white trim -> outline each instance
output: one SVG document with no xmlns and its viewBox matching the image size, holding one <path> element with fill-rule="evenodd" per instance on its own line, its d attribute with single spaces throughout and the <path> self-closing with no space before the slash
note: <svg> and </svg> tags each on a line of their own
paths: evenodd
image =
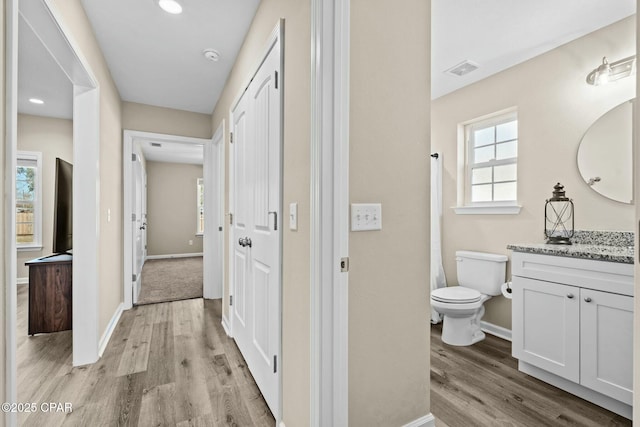
<svg viewBox="0 0 640 427">
<path fill-rule="evenodd" d="M 123 132 L 123 273 L 124 307 L 125 310 L 131 309 L 133 305 L 133 285 L 132 281 L 133 267 L 132 263 L 133 255 L 133 236 L 131 224 L 131 216 L 133 212 L 132 193 L 133 174 L 131 157 L 134 152 L 134 143 L 138 140 L 152 140 L 158 142 L 175 142 L 199 144 L 206 148 L 213 140 L 207 139 L 129 130 L 125 129 Z M 203 254 L 178 254 L 181 256 L 204 256 L 204 262 L 207 263 L 209 255 L 206 250 Z M 214 213 L 205 211 L 205 223 L 214 223 L 213 219 L 209 217 Z M 207 276 L 203 276 L 203 289 L 208 286 L 207 281 Z M 162 257 L 177 257 L 178 255 L 162 255 Z M 154 259 L 152 255 L 145 259 Z M 203 162 L 207 162 L 206 156 Z"/>
<path fill-rule="evenodd" d="M 34 227 L 34 234 L 35 242 L 23 244 L 16 243 L 17 251 L 36 251 L 42 249 L 42 212 L 43 208 L 42 197 L 42 183 L 43 161 L 42 152 L 36 151 L 30 151 L 18 150 L 16 155 L 18 164 L 22 160 L 30 160 L 36 162 L 36 171 L 34 214 L 35 212 Z M 16 168 L 13 173 L 17 173 Z"/>
<path fill-rule="evenodd" d="M 17 81 L 18 69 L 18 0 L 10 0 L 5 3 L 5 50 L 5 73 L 5 95 L 6 99 L 5 110 L 5 150 L 4 203 L 4 259 L 5 275 L 2 279 L 5 284 L 5 340 L 3 344 L 5 348 L 5 401 L 10 402 L 18 402 L 17 383 L 17 288 L 16 282 L 17 268 L 17 255 L 15 237 L 15 175 L 17 144 L 17 107 L 18 85 Z M 10 427 L 17 426 L 17 413 L 7 412 L 4 416 L 6 425 Z"/>
<path fill-rule="evenodd" d="M 98 350 L 99 357 L 103 357 L 102 356 L 116 327 L 123 312 L 124 304 L 120 303 L 116 309 L 99 342 L 99 352 Z"/>
<path fill-rule="evenodd" d="M 436 426 L 435 417 L 430 413 L 413 421 L 404 425 L 403 427 L 434 427 Z"/>
<path fill-rule="evenodd" d="M 18 286 L 19 285 L 28 285 L 29 283 L 29 278 L 27 277 L 23 277 L 21 278 L 17 278 L 16 282 Z"/>
<path fill-rule="evenodd" d="M 349 149 L 349 105 L 350 5 L 349 0 L 312 0 L 311 123 L 311 263 L 310 267 L 311 299 L 311 333 L 310 426 L 317 427 L 328 425 L 342 427 L 348 425 L 348 273 L 341 273 L 339 267 L 341 257 L 348 257 Z"/>
<path fill-rule="evenodd" d="M 512 331 L 506 328 L 484 321 L 481 321 L 480 326 L 481 326 L 481 330 L 497 337 L 512 342 Z"/>
<path fill-rule="evenodd" d="M 30 252 L 42 250 L 43 246 L 41 245 L 30 245 L 28 246 L 21 246 L 16 248 L 17 251 L 20 252 Z"/>
<path fill-rule="evenodd" d="M 488 214 L 495 215 L 515 215 L 520 213 L 522 206 L 518 205 L 487 205 L 485 206 L 472 205 L 468 206 L 462 206 L 452 207 L 455 213 L 461 215 L 484 215 Z"/>
<path fill-rule="evenodd" d="M 226 316 L 222 315 L 222 319 L 221 323 L 224 330 L 227 336 L 232 338 L 234 336 L 232 336 L 228 318 Z"/>
<path fill-rule="evenodd" d="M 201 253 L 193 253 L 173 254 L 151 255 L 146 256 L 146 260 L 168 259 L 179 258 L 199 257 L 203 257 L 204 256 L 204 252 L 199 252 Z"/>
<path fill-rule="evenodd" d="M 277 425 L 280 427 L 286 427 L 283 421 L 279 421 L 281 422 Z"/>
</svg>

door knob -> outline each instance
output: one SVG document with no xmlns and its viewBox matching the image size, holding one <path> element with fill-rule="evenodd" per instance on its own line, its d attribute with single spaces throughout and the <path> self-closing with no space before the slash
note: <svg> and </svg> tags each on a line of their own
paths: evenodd
<svg viewBox="0 0 640 427">
<path fill-rule="evenodd" d="M 251 239 L 247 237 L 246 239 L 245 237 L 245 246 L 247 246 L 251 248 L 252 247 L 252 243 Z"/>
<path fill-rule="evenodd" d="M 243 238 L 239 238 L 238 243 L 240 246 L 245 247 L 246 245 L 246 240 Z"/>
</svg>

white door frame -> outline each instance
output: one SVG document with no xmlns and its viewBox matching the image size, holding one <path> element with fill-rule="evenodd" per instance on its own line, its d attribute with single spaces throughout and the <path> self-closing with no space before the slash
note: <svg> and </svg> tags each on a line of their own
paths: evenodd
<svg viewBox="0 0 640 427">
<path fill-rule="evenodd" d="M 348 422 L 348 272 L 341 272 L 341 259 L 348 258 L 349 218 L 349 92 L 350 0 L 312 0 L 311 107 L 311 286 L 311 379 L 310 426 L 315 427 L 327 426 L 346 427 Z"/>
<path fill-rule="evenodd" d="M 204 263 L 203 275 L 209 279 L 204 281 L 203 297 L 207 299 L 216 299 L 223 298 L 224 256 L 224 199 L 225 177 L 225 148 L 224 141 L 225 123 L 224 118 L 212 137 L 211 142 L 204 147 L 204 153 L 205 161 L 203 166 L 205 201 L 204 199 L 205 217 L 210 210 L 213 218 L 212 222 L 205 221 L 205 233 L 203 237 L 203 245 L 204 253 L 210 252 L 212 263 Z"/>
<path fill-rule="evenodd" d="M 5 199 L 8 203 L 5 207 L 5 281 L 7 285 L 6 306 L 6 394 L 8 402 L 17 402 L 17 379 L 16 340 L 17 330 L 16 248 L 15 241 L 11 236 L 15 236 L 15 159 L 17 148 L 17 112 L 18 20 L 20 15 L 31 27 L 71 81 L 74 93 L 73 122 L 74 139 L 73 148 L 74 161 L 73 198 L 73 210 L 84 215 L 74 215 L 73 226 L 74 230 L 73 243 L 74 254 L 73 275 L 75 281 L 84 285 L 73 287 L 73 366 L 95 363 L 98 359 L 99 328 L 98 324 L 99 302 L 99 276 L 98 269 L 100 209 L 99 190 L 100 186 L 99 165 L 100 134 L 99 109 L 100 95 L 98 81 L 80 49 L 49 0 L 22 2 L 19 10 L 17 0 L 7 0 L 6 17 L 7 72 L 6 81 L 6 152 Z M 12 426 L 17 424 L 16 414 L 7 413 L 6 418 L 7 425 Z"/>
<path fill-rule="evenodd" d="M 279 42 L 280 48 L 280 80 L 284 88 L 285 66 L 284 68 L 285 46 L 284 32 L 285 22 L 284 18 L 280 18 L 262 48 L 261 53 L 254 64 L 239 91 L 230 106 L 228 114 L 229 132 L 233 132 L 233 112 L 255 75 L 275 44 Z M 234 269 L 233 258 L 234 243 L 233 226 L 229 226 L 229 240 L 228 244 L 229 256 L 227 261 L 228 265 L 229 287 L 229 297 L 234 296 Z M 229 152 L 229 214 L 233 216 L 234 197 L 233 199 L 234 181 L 233 177 L 234 151 L 232 147 Z M 277 425 L 281 425 L 283 410 L 282 360 L 280 360 L 278 392 L 279 407 L 275 416 Z M 229 337 L 233 337 L 233 316 L 229 310 L 229 317 L 225 319 L 223 315 L 222 324 Z M 280 337 L 280 347 L 278 354 L 282 355 L 282 276 L 281 274 L 280 289 L 280 325 L 279 329 Z M 283 156 L 284 150 L 283 142 L 284 138 L 284 97 L 281 99 L 281 124 L 282 130 L 280 134 Z M 283 161 L 281 161 L 280 180 L 280 212 L 283 212 L 282 200 L 283 194 L 283 168 Z M 280 238 L 280 268 L 282 268 L 282 232 Z"/>
<path fill-rule="evenodd" d="M 207 139 L 181 136 L 129 130 L 124 130 L 123 137 L 123 222 L 124 226 L 123 253 L 123 273 L 124 307 L 125 311 L 133 307 L 132 265 L 133 255 L 132 251 L 133 243 L 133 234 L 130 225 L 133 212 L 132 195 L 133 172 L 131 159 L 134 152 L 134 141 L 141 140 L 150 140 L 158 142 L 176 142 L 203 145 L 205 152 L 211 151 L 212 139 Z M 203 264 L 214 264 L 214 254 L 203 245 Z M 215 224 L 216 211 L 205 209 L 205 224 Z M 211 282 L 214 277 L 205 275 L 203 270 L 203 290 L 212 288 Z M 203 168 L 210 168 L 211 156 L 205 156 Z M 205 225 L 204 239 L 209 234 Z M 205 207 L 207 203 L 207 193 L 205 189 Z"/>
</svg>

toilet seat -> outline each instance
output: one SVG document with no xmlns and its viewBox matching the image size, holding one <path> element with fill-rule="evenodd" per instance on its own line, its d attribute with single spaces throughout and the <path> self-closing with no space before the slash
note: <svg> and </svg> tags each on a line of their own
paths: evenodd
<svg viewBox="0 0 640 427">
<path fill-rule="evenodd" d="M 476 290 L 460 286 L 454 286 L 452 287 L 447 287 L 434 290 L 431 294 L 431 298 L 435 301 L 452 304 L 467 304 L 477 302 L 481 300 L 482 294 Z"/>
</svg>

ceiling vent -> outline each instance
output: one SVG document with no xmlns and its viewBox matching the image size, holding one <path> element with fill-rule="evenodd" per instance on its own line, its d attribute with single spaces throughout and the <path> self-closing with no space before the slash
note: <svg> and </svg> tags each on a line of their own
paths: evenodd
<svg viewBox="0 0 640 427">
<path fill-rule="evenodd" d="M 454 75 L 460 77 L 465 75 L 479 68 L 479 65 L 469 60 L 466 60 L 445 71 L 446 74 Z"/>
<path fill-rule="evenodd" d="M 155 142 L 151 142 L 151 146 L 154 147 L 162 147 L 162 144 L 160 143 Z"/>
</svg>

